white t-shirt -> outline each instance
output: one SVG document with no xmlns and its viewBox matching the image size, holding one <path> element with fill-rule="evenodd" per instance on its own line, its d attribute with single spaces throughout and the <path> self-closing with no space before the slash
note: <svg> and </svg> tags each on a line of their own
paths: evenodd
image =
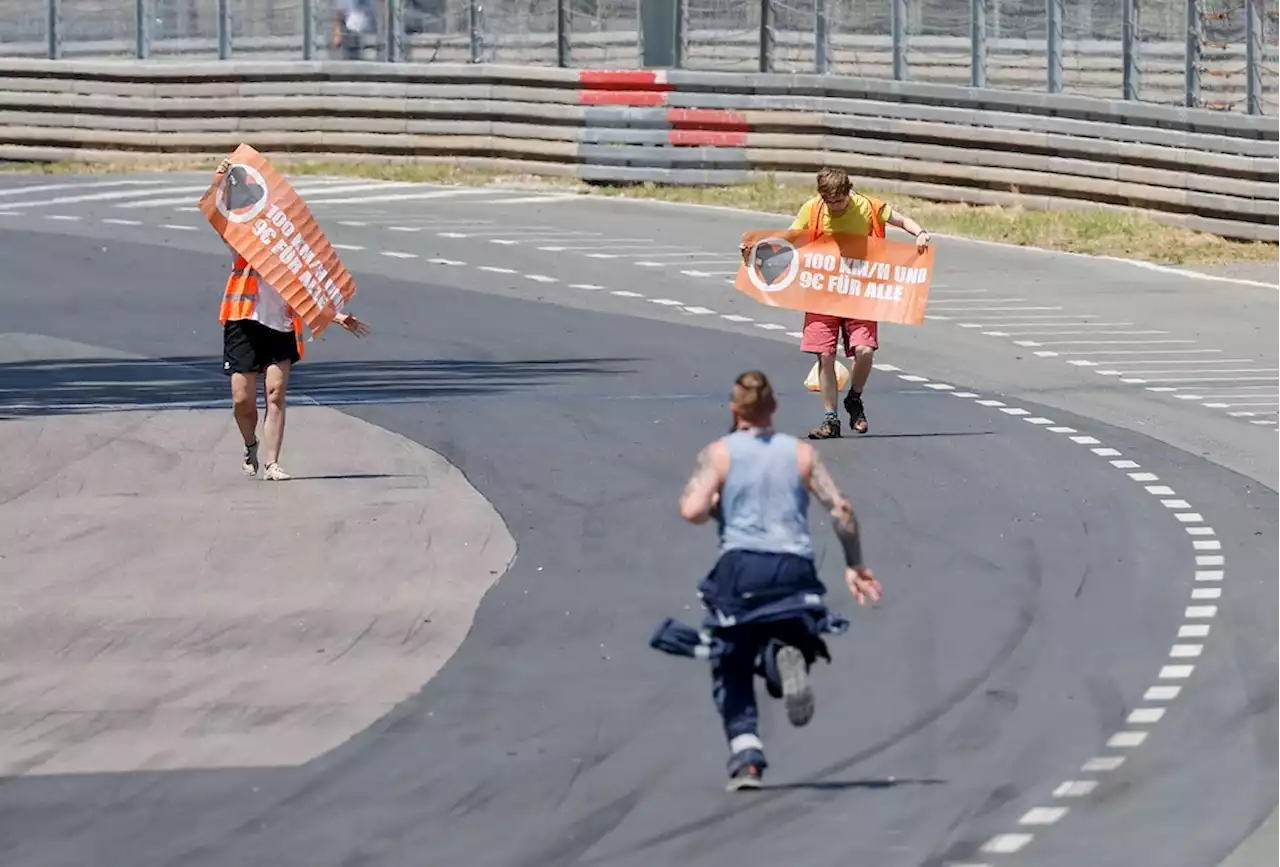
<svg viewBox="0 0 1280 867">
<path fill-rule="evenodd" d="M 290 309 L 280 294 L 258 274 L 257 278 L 258 288 L 258 300 L 253 313 L 248 318 L 274 330 L 291 333 L 293 329 Z"/>
</svg>

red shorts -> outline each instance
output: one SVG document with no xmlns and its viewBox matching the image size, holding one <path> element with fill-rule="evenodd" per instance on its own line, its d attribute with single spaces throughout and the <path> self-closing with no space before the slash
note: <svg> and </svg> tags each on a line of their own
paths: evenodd
<svg viewBox="0 0 1280 867">
<path fill-rule="evenodd" d="M 843 334 L 846 357 L 852 357 L 856 346 L 867 346 L 873 349 L 878 348 L 878 322 L 843 318 L 836 316 L 809 312 L 805 314 L 801 350 L 808 353 L 835 354 L 839 338 Z"/>
</svg>

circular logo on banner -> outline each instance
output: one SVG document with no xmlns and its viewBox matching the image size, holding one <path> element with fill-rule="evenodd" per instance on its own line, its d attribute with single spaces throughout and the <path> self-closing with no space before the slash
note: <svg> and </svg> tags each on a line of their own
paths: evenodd
<svg viewBox="0 0 1280 867">
<path fill-rule="evenodd" d="M 218 189 L 215 202 L 218 211 L 232 223 L 246 223 L 259 215 L 267 203 L 267 183 L 258 170 L 250 166 L 239 164 L 232 164 Z"/>
<path fill-rule="evenodd" d="M 770 293 L 784 290 L 789 287 L 797 275 L 800 263 L 796 249 L 790 242 L 781 238 L 773 237 L 760 240 L 752 246 L 747 273 L 754 286 L 762 292 Z"/>
</svg>

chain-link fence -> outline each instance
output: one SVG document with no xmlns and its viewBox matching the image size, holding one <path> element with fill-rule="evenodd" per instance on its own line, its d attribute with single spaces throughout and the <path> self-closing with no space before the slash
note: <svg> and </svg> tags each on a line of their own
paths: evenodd
<svg viewBox="0 0 1280 867">
<path fill-rule="evenodd" d="M 646 65 L 646 56 L 677 56 L 686 69 L 815 73 L 1051 92 L 1272 114 L 1277 110 L 1277 0 L 0 0 L 0 56 L 192 59 L 243 57 L 263 59 L 357 57 L 372 61 L 457 62 L 632 68 Z M 642 33 L 641 20 L 660 32 Z"/>
</svg>

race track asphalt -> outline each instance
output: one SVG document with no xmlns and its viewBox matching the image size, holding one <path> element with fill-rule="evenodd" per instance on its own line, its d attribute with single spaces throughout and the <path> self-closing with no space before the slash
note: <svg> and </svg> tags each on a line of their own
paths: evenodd
<svg viewBox="0 0 1280 867">
<path fill-rule="evenodd" d="M 725 753 L 702 664 L 649 650 L 647 636 L 664 617 L 698 618 L 693 586 L 714 560 L 713 531 L 681 523 L 674 504 L 698 448 L 725 430 L 727 387 L 742 369 L 763 368 L 781 391 L 780 428 L 800 434 L 815 422 L 815 398 L 799 387 L 809 364 L 784 334 L 612 294 L 613 289 L 755 315 L 728 287 L 701 296 L 658 269 L 636 277 L 615 260 L 551 258 L 535 272 L 557 282 L 523 281 L 537 255 L 468 238 L 391 246 L 374 238 L 381 225 L 423 219 L 424 203 L 348 216 L 367 225 L 330 230 L 362 286 L 354 308 L 376 331 L 363 343 L 336 332 L 311 345 L 290 390 L 406 437 L 446 457 L 497 510 L 518 545 L 515 563 L 482 600 L 463 645 L 423 689 L 335 749 L 300 765 L 9 775 L 0 786 L 0 850 L 14 867 L 65 865 L 401 865 L 523 867 L 582 865 L 926 865 L 969 864 L 1209 867 L 1219 862 L 1276 808 L 1276 431 L 1129 388 L 1071 380 L 1077 369 L 1008 356 L 1009 344 L 936 325 L 893 329 L 879 360 L 1011 403 L 1093 436 L 1155 473 L 1212 522 L 1229 577 L 1193 677 L 1117 769 L 1094 777 L 1081 771 L 1131 719 L 1177 642 L 1197 569 L 1189 535 L 1159 498 L 1086 447 L 995 409 L 877 370 L 867 394 L 872 433 L 820 446 L 865 527 L 867 557 L 887 590 L 883 604 L 859 610 L 843 588 L 834 537 L 818 514 L 814 530 L 832 605 L 853 619 L 851 633 L 830 640 L 835 664 L 817 668 L 818 714 L 806 730 L 790 729 L 778 705 L 766 706 L 767 791 L 747 796 L 723 793 Z M 115 411 L 167 401 L 223 406 L 216 304 L 229 259 L 209 229 L 140 232 L 87 211 L 74 220 L 0 223 L 0 335 L 37 335 L 102 348 L 99 359 L 17 358 L 0 362 L 0 416 Z M 1164 292 L 1149 274 L 1119 264 L 1076 263 L 1072 287 L 1036 253 L 957 247 L 951 287 L 980 289 L 982 262 L 1055 307 L 1068 289 L 1101 314 L 1133 312 L 1137 291 L 1106 296 L 1106 279 Z M 486 209 L 485 219 L 651 238 L 733 236 L 735 223 L 642 206 L 553 202 Z M 1275 298 L 1234 286 L 1256 312 L 1199 311 L 1187 288 L 1147 314 L 1263 357 L 1276 348 L 1248 329 Z M 989 841 L 1031 831 L 1035 842 L 1007 853 L 982 851 Z M 1098 780 L 1090 797 L 1063 801 L 1054 790 L 1080 778 Z M 1027 812 L 1062 803 L 1070 813 L 1028 823 Z M 433 255 L 470 265 L 426 266 Z M 235 474 L 239 454 L 218 458 Z"/>
</svg>

